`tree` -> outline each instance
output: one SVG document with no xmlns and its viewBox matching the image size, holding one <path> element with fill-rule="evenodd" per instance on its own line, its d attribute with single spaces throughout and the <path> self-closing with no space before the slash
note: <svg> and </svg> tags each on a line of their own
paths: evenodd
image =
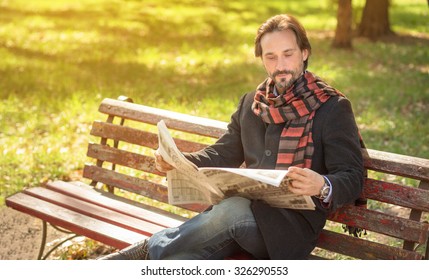
<svg viewBox="0 0 429 280">
<path fill-rule="evenodd" d="M 352 49 L 352 0 L 339 0 L 338 4 L 337 17 L 337 25 L 336 29 L 335 36 L 332 46 L 336 48 L 347 48 Z"/>
<path fill-rule="evenodd" d="M 364 8 L 362 17 L 361 22 L 358 28 L 358 36 L 366 37 L 375 40 L 382 36 L 387 35 L 393 34 L 393 33 L 390 27 L 389 15 L 388 11 L 389 5 L 389 0 L 367 0 Z"/>
</svg>

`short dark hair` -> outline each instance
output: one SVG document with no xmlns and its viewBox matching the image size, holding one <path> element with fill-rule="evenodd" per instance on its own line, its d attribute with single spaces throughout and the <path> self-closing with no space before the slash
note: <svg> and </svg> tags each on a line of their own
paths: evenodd
<svg viewBox="0 0 429 280">
<path fill-rule="evenodd" d="M 277 15 L 270 18 L 259 27 L 255 40 L 255 48 L 254 52 L 256 57 L 262 57 L 262 52 L 261 39 L 265 34 L 277 31 L 281 31 L 289 29 L 293 31 L 296 37 L 297 43 L 301 51 L 305 49 L 308 51 L 308 58 L 304 62 L 304 69 L 306 69 L 308 65 L 308 59 L 311 53 L 311 46 L 304 28 L 295 17 L 287 14 L 280 14 L 282 15 Z"/>
</svg>

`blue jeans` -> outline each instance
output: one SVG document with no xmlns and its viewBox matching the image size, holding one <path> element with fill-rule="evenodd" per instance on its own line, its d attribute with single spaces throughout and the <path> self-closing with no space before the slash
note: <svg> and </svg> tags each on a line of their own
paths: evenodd
<svg viewBox="0 0 429 280">
<path fill-rule="evenodd" d="M 261 234 L 257 225 L 250 206 L 251 202 L 247 199 L 239 197 L 232 197 L 222 201 L 218 204 L 213 206 L 211 210 L 203 212 L 179 226 L 174 228 L 169 228 L 154 234 L 148 241 L 149 255 L 151 259 L 180 259 L 184 260 L 197 259 L 223 259 L 236 253 L 243 249 L 257 258 L 267 258 L 268 254 Z"/>
</svg>

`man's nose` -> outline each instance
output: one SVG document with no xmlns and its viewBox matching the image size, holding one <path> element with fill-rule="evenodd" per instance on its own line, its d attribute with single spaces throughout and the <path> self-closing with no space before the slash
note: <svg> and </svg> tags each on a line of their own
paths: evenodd
<svg viewBox="0 0 429 280">
<path fill-rule="evenodd" d="M 287 69 L 286 67 L 287 67 L 286 59 L 282 57 L 280 57 L 277 61 L 276 70 L 279 71 L 283 71 Z"/>
</svg>

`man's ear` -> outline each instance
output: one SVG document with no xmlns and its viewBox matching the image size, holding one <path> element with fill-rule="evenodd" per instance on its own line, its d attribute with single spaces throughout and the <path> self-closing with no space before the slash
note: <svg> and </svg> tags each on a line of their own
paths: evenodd
<svg viewBox="0 0 429 280">
<path fill-rule="evenodd" d="M 309 53 L 307 49 L 303 49 L 305 50 L 302 50 L 303 62 L 307 60 L 308 59 L 308 55 Z"/>
</svg>

